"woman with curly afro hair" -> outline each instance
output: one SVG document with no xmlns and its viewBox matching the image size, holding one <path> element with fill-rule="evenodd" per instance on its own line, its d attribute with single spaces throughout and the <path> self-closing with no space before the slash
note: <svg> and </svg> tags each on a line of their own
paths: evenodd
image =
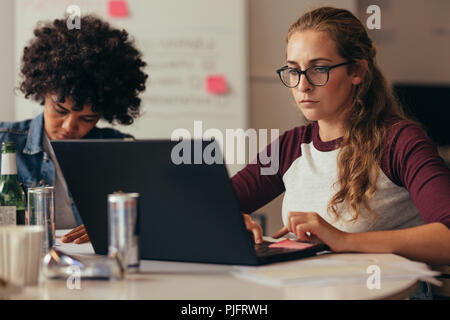
<svg viewBox="0 0 450 320">
<path fill-rule="evenodd" d="M 18 171 L 19 178 L 25 189 L 40 185 L 55 185 L 56 198 L 56 227 L 61 229 L 72 228 L 82 223 L 58 168 L 53 165 L 54 160 L 50 145 L 50 140 L 75 139 L 119 139 L 133 137 L 110 128 L 97 128 L 96 124 L 101 119 L 114 123 L 129 125 L 139 116 L 141 104 L 140 93 L 144 91 L 147 75 L 144 71 L 146 64 L 126 31 L 113 28 L 106 22 L 92 15 L 87 15 L 80 18 L 81 29 L 68 29 L 65 19 L 57 19 L 39 26 L 34 31 L 34 37 L 24 49 L 21 65 L 21 77 L 20 90 L 26 97 L 43 105 L 43 113 L 32 119 L 20 122 L 0 122 L 0 142 L 11 141 L 16 142 Z M 86 242 L 88 238 L 82 225 L 64 239 L 68 241 L 76 239 L 76 243 Z"/>
</svg>

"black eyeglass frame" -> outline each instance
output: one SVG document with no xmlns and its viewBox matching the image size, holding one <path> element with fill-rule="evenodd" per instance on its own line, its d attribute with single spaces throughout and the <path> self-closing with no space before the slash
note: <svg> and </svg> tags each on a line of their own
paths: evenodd
<svg viewBox="0 0 450 320">
<path fill-rule="evenodd" d="M 298 86 L 300 82 L 301 76 L 303 74 L 304 74 L 306 78 L 311 85 L 320 87 L 326 85 L 329 79 L 329 71 L 332 69 L 345 65 L 351 64 L 355 62 L 356 61 L 348 61 L 336 65 L 330 66 L 311 66 L 304 70 L 303 71 L 296 68 L 285 66 L 277 70 L 276 71 L 279 76 L 281 81 L 286 87 L 290 88 L 294 88 Z M 327 72 L 327 78 L 324 84 L 318 85 L 312 83 L 307 74 L 307 71 L 312 68 L 319 68 L 317 67 L 325 69 Z M 298 74 L 298 82 L 293 86 L 288 86 L 283 80 L 281 74 L 281 72 L 288 69 L 293 70 L 295 70 Z"/>
</svg>

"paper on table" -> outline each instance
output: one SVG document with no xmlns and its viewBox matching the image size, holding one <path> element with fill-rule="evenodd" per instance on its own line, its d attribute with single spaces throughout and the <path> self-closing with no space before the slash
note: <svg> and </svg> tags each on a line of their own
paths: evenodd
<svg viewBox="0 0 450 320">
<path fill-rule="evenodd" d="M 82 244 L 66 243 L 62 243 L 61 238 L 66 234 L 72 230 L 70 229 L 59 229 L 61 230 L 56 230 L 56 239 L 55 246 L 56 248 L 65 252 L 69 254 L 84 255 L 89 255 L 94 256 L 95 252 L 91 243 L 91 242 L 84 243 Z"/>
<path fill-rule="evenodd" d="M 300 242 L 293 240 L 289 239 L 285 239 L 285 240 L 274 243 L 268 246 L 271 248 L 277 248 L 296 249 L 305 249 L 314 246 L 314 244 L 304 242 Z"/>
<path fill-rule="evenodd" d="M 286 263 L 281 263 L 269 266 L 255 267 L 234 267 L 233 273 L 235 276 L 270 286 L 281 287 L 301 285 L 329 285 L 346 284 L 352 282 L 365 283 L 371 274 L 367 272 L 369 266 L 376 265 L 381 269 L 381 278 L 390 280 L 409 279 L 418 279 L 440 285 L 438 281 L 432 277 L 439 275 L 439 272 L 431 271 L 425 264 L 406 260 L 406 261 L 386 263 L 377 262 L 372 259 L 348 260 L 342 259 L 313 259 Z"/>
</svg>

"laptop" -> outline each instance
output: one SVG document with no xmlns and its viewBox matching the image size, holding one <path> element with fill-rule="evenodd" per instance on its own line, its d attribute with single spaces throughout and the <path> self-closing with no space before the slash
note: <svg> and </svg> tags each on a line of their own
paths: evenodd
<svg viewBox="0 0 450 320">
<path fill-rule="evenodd" d="M 167 140 L 72 140 L 70 141 L 51 141 L 54 152 L 96 253 L 103 255 L 107 254 L 108 247 L 107 208 L 107 195 L 119 191 L 140 193 L 139 233 L 139 250 L 141 259 L 240 265 L 260 265 L 312 256 L 329 249 L 326 245 L 320 244 L 301 250 L 268 247 L 270 243 L 255 245 L 252 234 L 246 229 L 235 192 L 224 164 L 194 164 L 194 151 L 200 145 L 201 151 L 213 150 L 214 159 L 222 159 L 221 151 L 216 141 L 188 140 L 186 146 L 191 146 L 190 151 L 186 148 L 178 154 L 191 159 L 191 164 L 175 164 L 172 158 L 172 152 L 179 142 Z"/>
</svg>

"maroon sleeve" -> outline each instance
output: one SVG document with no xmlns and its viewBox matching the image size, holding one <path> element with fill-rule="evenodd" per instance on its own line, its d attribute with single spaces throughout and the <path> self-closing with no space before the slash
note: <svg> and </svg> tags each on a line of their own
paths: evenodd
<svg viewBox="0 0 450 320">
<path fill-rule="evenodd" d="M 239 202 L 241 211 L 248 214 L 253 212 L 271 201 L 286 190 L 285 189 L 282 177 L 294 160 L 301 156 L 301 143 L 311 139 L 311 127 L 301 126 L 286 132 L 266 147 L 256 158 L 256 163 L 248 165 L 233 176 L 231 180 Z M 273 161 L 277 161 L 276 172 L 270 175 L 262 174 L 262 168 L 268 168 L 272 164 L 264 165 L 260 162 L 262 154 L 266 156 L 262 159 L 270 157 L 273 165 Z M 272 155 L 272 151 L 277 149 L 272 147 L 274 143 L 278 143 L 278 151 L 276 159 Z"/>
<path fill-rule="evenodd" d="M 422 217 L 426 223 L 437 222 L 441 222 L 450 228 L 450 172 L 442 158 L 440 157 L 434 144 L 422 129 L 417 125 L 410 121 L 403 120 L 392 125 L 389 132 L 386 151 L 383 156 L 381 166 L 385 174 L 395 183 L 406 188 L 419 211 Z"/>
</svg>

